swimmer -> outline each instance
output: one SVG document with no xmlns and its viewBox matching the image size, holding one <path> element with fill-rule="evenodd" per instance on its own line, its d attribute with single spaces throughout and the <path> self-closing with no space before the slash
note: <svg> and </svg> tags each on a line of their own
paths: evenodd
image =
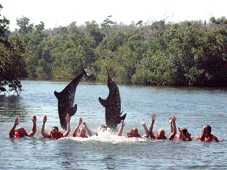
<svg viewBox="0 0 227 170">
<path fill-rule="evenodd" d="M 142 137 L 138 131 L 138 129 L 134 127 L 132 127 L 130 132 L 128 134 L 127 132 L 127 137 L 135 137 L 144 138 L 149 137 L 149 133 L 147 128 L 146 125 L 145 119 L 143 119 L 141 123 L 144 128 L 145 132 L 145 133 Z M 116 135 L 121 136 L 122 136 L 124 126 L 125 126 L 124 120 L 121 120 L 120 126 L 121 126 L 119 129 L 118 134 Z"/>
<path fill-rule="evenodd" d="M 178 140 L 191 141 L 192 139 L 191 140 L 191 135 L 188 131 L 187 128 L 180 128 L 178 127 L 179 134 L 176 133 L 173 139 L 174 140 Z M 173 133 L 174 129 L 176 132 L 176 122 L 175 125 L 173 125 L 175 124 L 173 123 L 177 121 L 176 120 L 176 115 L 173 115 L 173 116 L 169 118 L 170 127 L 171 129 L 171 133 Z M 173 121 L 174 119 L 174 122 Z"/>
<path fill-rule="evenodd" d="M 153 131 L 153 126 L 156 119 L 156 115 L 154 114 L 152 114 L 151 117 L 152 121 L 149 129 L 149 136 L 150 134 L 151 138 L 156 139 L 164 139 L 173 140 L 174 137 L 176 133 L 176 127 L 175 129 L 176 124 L 175 126 L 175 121 L 174 117 L 170 117 L 169 122 L 170 120 L 173 124 L 174 129 L 173 127 L 173 129 L 171 128 L 172 126 L 170 126 L 171 130 L 171 135 L 168 137 L 165 136 L 165 132 L 164 129 L 159 129 L 156 136 L 155 134 L 154 136 Z"/>
<path fill-rule="evenodd" d="M 87 128 L 87 124 L 84 122 L 83 121 L 82 118 L 79 118 L 79 120 L 78 124 L 75 128 L 73 132 L 73 137 L 78 137 L 87 138 L 92 136 L 92 134 L 88 127 Z M 79 128 L 80 126 L 83 122 L 83 128 L 82 126 L 80 129 Z M 78 128 L 79 130 L 79 133 L 76 132 L 78 132 Z M 88 136 L 86 134 L 87 131 Z"/>
<path fill-rule="evenodd" d="M 98 136 L 98 134 L 104 133 L 108 131 L 107 126 L 105 125 L 101 125 L 100 127 L 99 125 L 99 129 L 97 133 L 96 131 L 96 136 Z"/>
<path fill-rule="evenodd" d="M 29 137 L 33 137 L 36 132 L 36 116 L 33 116 L 32 120 L 33 124 L 33 126 L 32 130 L 28 135 L 26 131 L 23 127 L 19 127 L 17 128 L 15 127 L 19 124 L 19 120 L 17 116 L 17 118 L 15 118 L 14 126 L 10 129 L 9 136 L 11 138 L 17 137 L 16 138 L 27 136 Z"/>
<path fill-rule="evenodd" d="M 69 135 L 70 131 L 70 116 L 68 113 L 66 116 L 67 128 L 67 129 L 64 133 L 60 132 L 57 126 L 54 126 L 51 131 L 47 134 L 45 131 L 45 124 L 47 120 L 47 116 L 45 115 L 43 119 L 43 123 L 41 129 L 41 134 L 44 136 L 42 137 L 57 139 L 64 137 L 67 137 Z"/>
<path fill-rule="evenodd" d="M 179 134 L 176 134 L 174 140 L 181 139 L 179 140 L 190 141 L 193 140 L 191 138 L 191 134 L 188 132 L 187 128 L 179 128 L 178 126 Z"/>
<path fill-rule="evenodd" d="M 219 142 L 218 138 L 210 133 L 212 132 L 211 131 L 212 129 L 210 125 L 207 125 L 203 126 L 202 132 L 200 136 L 196 138 L 198 139 L 197 140 L 201 141 L 210 142 L 214 140 L 214 141 Z"/>
</svg>

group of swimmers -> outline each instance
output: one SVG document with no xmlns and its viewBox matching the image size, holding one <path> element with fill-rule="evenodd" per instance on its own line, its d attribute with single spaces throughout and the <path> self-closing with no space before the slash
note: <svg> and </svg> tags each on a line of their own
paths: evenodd
<svg viewBox="0 0 227 170">
<path fill-rule="evenodd" d="M 165 132 L 164 129 L 159 129 L 156 135 L 154 135 L 153 131 L 153 127 L 156 119 L 156 115 L 152 113 L 151 118 L 151 123 L 149 129 L 148 129 L 146 125 L 146 121 L 143 119 L 141 123 L 144 129 L 145 135 L 141 136 L 137 128 L 133 127 L 129 133 L 128 132 L 126 137 L 148 138 L 155 139 L 179 140 L 190 141 L 192 140 L 191 135 L 188 131 L 187 128 L 178 128 L 179 133 L 177 135 L 176 120 L 176 115 L 171 116 L 169 119 L 170 128 L 171 134 L 169 137 L 165 136 Z M 45 115 L 43 119 L 43 123 L 41 129 L 41 133 L 44 137 L 48 138 L 57 139 L 68 136 L 70 132 L 71 128 L 70 127 L 70 116 L 68 113 L 66 116 L 67 128 L 65 132 L 60 132 L 57 126 L 54 126 L 50 132 L 48 133 L 45 132 L 45 124 L 47 120 L 47 116 Z M 28 134 L 24 128 L 20 127 L 16 128 L 16 127 L 19 123 L 18 117 L 16 118 L 15 119 L 14 126 L 10 129 L 9 136 L 11 138 L 17 137 L 16 138 L 27 136 L 32 137 L 35 135 L 36 131 L 36 116 L 33 116 L 32 120 L 33 124 L 33 126 L 32 131 Z M 89 129 L 86 123 L 84 122 L 83 121 L 80 117 L 78 123 L 73 132 L 73 137 L 78 137 L 87 138 L 93 136 L 92 132 Z M 209 142 L 214 141 L 219 142 L 218 138 L 216 136 L 211 134 L 211 126 L 207 125 L 203 126 L 201 135 L 195 139 L 201 141 Z M 122 136 L 124 126 L 125 126 L 124 120 L 123 119 L 120 123 L 120 127 L 117 134 L 118 136 Z M 100 128 L 100 132 L 104 132 L 107 131 L 107 127 L 105 125 L 101 125 Z M 83 124 L 81 128 L 79 127 Z M 98 132 L 95 134 L 98 135 Z"/>
</svg>

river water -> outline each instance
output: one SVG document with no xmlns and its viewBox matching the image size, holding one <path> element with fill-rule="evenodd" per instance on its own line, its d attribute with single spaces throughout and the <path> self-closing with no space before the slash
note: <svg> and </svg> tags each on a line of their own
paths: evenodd
<svg viewBox="0 0 227 170">
<path fill-rule="evenodd" d="M 163 128 L 166 132 L 166 136 L 170 135 L 168 119 L 173 114 L 177 115 L 176 127 L 187 127 L 194 139 L 200 135 L 203 125 L 208 124 L 212 126 L 212 133 L 218 137 L 221 142 L 217 143 L 216 142 L 206 143 L 195 140 L 189 142 L 181 141 L 154 140 L 119 137 L 114 134 L 104 134 L 85 139 L 77 138 L 72 137 L 72 131 L 69 136 L 69 137 L 57 140 L 44 139 L 40 132 L 43 116 L 47 115 L 46 131 L 51 130 L 52 126 L 57 126 L 63 131 L 60 126 L 57 109 L 57 100 L 54 94 L 55 90 L 59 92 L 70 82 L 34 81 L 22 81 L 23 89 L 19 96 L 13 95 L 0 95 L 0 169 L 110 169 L 227 169 L 227 143 L 226 141 L 227 127 L 226 123 L 227 119 L 227 89 L 191 88 L 167 88 L 153 87 L 131 86 L 123 86 L 119 85 L 122 103 L 122 110 L 127 114 L 125 122 L 124 135 L 133 127 L 137 127 L 142 135 L 143 131 L 140 120 L 145 119 L 148 127 L 151 119 L 151 113 L 156 113 L 156 121 L 154 127 L 154 133 L 157 133 L 158 129 Z M 86 122 L 91 131 L 95 134 L 101 124 L 105 123 L 104 109 L 98 100 L 98 97 L 106 98 L 108 94 L 108 90 L 107 85 L 80 83 L 77 88 L 75 102 L 78 106 L 77 112 L 71 119 L 71 131 L 76 127 L 79 116 Z M 29 133 L 32 127 L 32 123 L 31 119 L 33 115 L 37 115 L 37 132 L 33 138 L 22 138 L 10 139 L 8 134 L 10 129 L 13 125 L 15 117 L 19 117 L 20 122 L 19 126 L 23 126 Z"/>
</svg>

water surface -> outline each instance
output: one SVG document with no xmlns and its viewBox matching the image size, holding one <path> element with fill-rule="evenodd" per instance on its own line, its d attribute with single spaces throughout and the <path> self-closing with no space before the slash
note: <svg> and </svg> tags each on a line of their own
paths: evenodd
<svg viewBox="0 0 227 170">
<path fill-rule="evenodd" d="M 46 131 L 48 131 L 54 126 L 60 127 L 57 109 L 57 100 L 54 94 L 55 90 L 59 92 L 69 83 L 67 82 L 35 81 L 22 81 L 23 90 L 19 96 L 0 95 L 0 169 L 226 169 L 227 161 L 227 145 L 226 138 L 227 130 L 226 126 L 227 114 L 227 92 L 225 89 L 183 88 L 165 88 L 134 86 L 119 86 L 122 103 L 122 109 L 127 115 L 125 122 L 124 135 L 133 127 L 137 127 L 142 135 L 143 129 L 140 123 L 142 119 L 146 119 L 147 126 L 149 126 L 151 113 L 156 113 L 157 118 L 154 127 L 154 132 L 157 133 L 158 129 L 162 128 L 166 130 L 166 136 L 170 135 L 168 119 L 171 115 L 177 114 L 177 127 L 187 127 L 194 138 L 200 135 L 203 124 L 209 124 L 213 127 L 212 132 L 222 141 L 219 143 L 205 143 L 194 140 L 190 142 L 178 141 L 170 141 L 127 138 L 114 135 L 105 134 L 99 137 L 94 136 L 87 139 L 73 138 L 71 133 L 69 137 L 58 140 L 43 139 L 40 132 L 43 116 L 47 115 Z M 77 89 L 75 98 L 75 102 L 78 106 L 77 112 L 71 119 L 71 129 L 73 130 L 77 124 L 79 117 L 83 117 L 83 119 L 94 134 L 98 130 L 98 126 L 105 123 L 104 109 L 98 100 L 98 97 L 106 98 L 108 94 L 108 89 L 106 85 L 80 83 Z M 33 138 L 9 139 L 8 135 L 9 131 L 13 124 L 15 118 L 19 116 L 20 122 L 19 126 L 23 126 L 29 132 L 32 127 L 32 123 L 31 119 L 33 115 L 37 115 L 37 132 Z"/>
</svg>

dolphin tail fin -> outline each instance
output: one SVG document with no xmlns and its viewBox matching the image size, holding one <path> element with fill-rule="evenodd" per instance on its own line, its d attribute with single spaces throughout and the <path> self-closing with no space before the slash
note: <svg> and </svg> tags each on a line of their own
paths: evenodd
<svg viewBox="0 0 227 170">
<path fill-rule="evenodd" d="M 60 97 L 60 93 L 59 93 L 55 91 L 54 90 L 54 94 L 58 100 Z"/>
<path fill-rule="evenodd" d="M 122 115 L 124 116 L 119 117 L 118 125 L 120 122 L 122 121 L 120 120 L 125 120 L 126 116 L 126 114 Z M 123 113 L 122 111 L 121 113 Z"/>
<path fill-rule="evenodd" d="M 99 100 L 103 107 L 106 107 L 107 103 L 106 100 L 103 99 L 99 97 Z"/>
</svg>

